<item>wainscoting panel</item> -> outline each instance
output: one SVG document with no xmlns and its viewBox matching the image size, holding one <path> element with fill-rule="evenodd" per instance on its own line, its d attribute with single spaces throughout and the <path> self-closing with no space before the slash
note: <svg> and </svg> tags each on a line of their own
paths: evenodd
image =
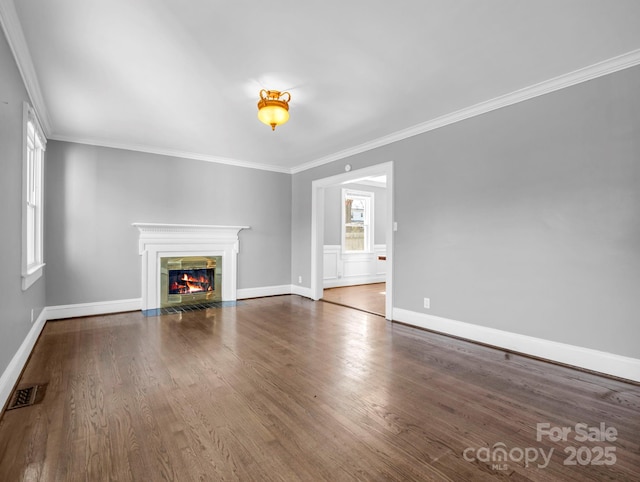
<svg viewBox="0 0 640 482">
<path fill-rule="evenodd" d="M 323 280 L 335 280 L 339 278 L 340 249 L 340 246 L 334 245 L 326 245 L 324 250 L 323 265 Z"/>
<path fill-rule="evenodd" d="M 378 259 L 386 254 L 386 245 L 375 245 L 373 253 L 343 253 L 340 245 L 324 245 L 323 266 L 323 287 L 328 288 L 361 284 L 384 282 L 386 279 L 386 261 Z"/>
<path fill-rule="evenodd" d="M 373 253 L 366 253 L 368 254 L 348 255 L 343 255 L 343 277 L 347 278 L 354 277 L 363 277 L 371 275 L 371 266 L 375 259 Z"/>
</svg>

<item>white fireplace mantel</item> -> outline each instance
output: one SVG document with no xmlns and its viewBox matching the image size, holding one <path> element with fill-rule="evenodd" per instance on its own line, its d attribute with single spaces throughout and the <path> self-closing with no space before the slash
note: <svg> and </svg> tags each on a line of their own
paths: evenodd
<svg viewBox="0 0 640 482">
<path fill-rule="evenodd" d="M 195 256 L 222 256 L 222 301 L 235 301 L 237 288 L 237 255 L 239 251 L 239 244 L 238 233 L 243 229 L 249 229 L 249 226 L 231 226 L 179 224 L 141 223 L 132 223 L 140 231 L 139 240 L 139 253 L 142 257 L 142 311 L 160 308 L 160 260 L 164 257 Z"/>
</svg>

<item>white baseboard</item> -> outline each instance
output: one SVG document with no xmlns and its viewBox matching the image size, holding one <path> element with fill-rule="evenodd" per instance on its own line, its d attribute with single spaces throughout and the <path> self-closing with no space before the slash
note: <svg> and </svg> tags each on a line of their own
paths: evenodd
<svg viewBox="0 0 640 482">
<path fill-rule="evenodd" d="M 297 285 L 291 285 L 290 288 L 291 288 L 290 293 L 308 298 L 313 299 L 312 292 L 310 288 Z"/>
<path fill-rule="evenodd" d="M 290 285 L 279 285 L 277 286 L 272 286 L 252 288 L 238 289 L 236 295 L 238 300 L 243 299 L 272 296 L 291 294 L 292 286 Z"/>
<path fill-rule="evenodd" d="M 325 279 L 323 282 L 323 288 L 330 288 L 352 286 L 358 285 L 378 283 L 382 283 L 386 281 L 386 274 L 374 276 L 362 276 L 342 278 L 330 279 Z"/>
<path fill-rule="evenodd" d="M 640 382 L 640 359 L 633 358 L 596 350 L 509 332 L 402 309 L 393 308 L 393 319 L 400 322 L 438 332 L 451 335 L 520 353 L 617 377 Z"/>
<path fill-rule="evenodd" d="M 542 339 L 402 309 L 393 308 L 393 320 L 434 331 L 553 361 L 633 381 L 640 382 L 640 359 L 632 358 L 582 347 Z M 20 375 L 47 320 L 141 310 L 141 299 L 122 300 L 47 307 L 43 309 L 16 353 L 0 377 L 0 408 L 6 404 Z M 286 294 L 295 294 L 312 299 L 310 288 L 294 285 L 276 286 L 238 290 L 238 299 Z"/>
<path fill-rule="evenodd" d="M 141 310 L 142 301 L 139 297 L 135 299 L 130 299 L 109 301 L 66 305 L 52 306 L 47 308 L 47 320 L 53 320 L 67 318 L 107 314 L 112 313 Z"/>
<path fill-rule="evenodd" d="M 4 407 L 12 393 L 13 389 L 21 374 L 24 367 L 47 320 L 47 308 L 44 308 L 33 324 L 30 330 L 18 350 L 9 363 L 7 367 L 0 377 L 0 410 Z"/>
<path fill-rule="evenodd" d="M 237 289 L 237 299 L 246 299 L 260 297 L 293 294 L 309 298 L 312 298 L 310 288 L 292 284 L 290 285 L 283 285 L 263 287 L 242 289 Z"/>
<path fill-rule="evenodd" d="M 47 320 L 54 320 L 77 317 L 98 315 L 121 312 L 141 310 L 142 301 L 139 297 L 135 299 L 130 299 L 65 305 L 53 306 L 47 307 Z M 236 294 L 238 300 L 243 299 L 290 294 L 299 294 L 303 296 L 311 297 L 309 288 L 298 287 L 294 285 L 278 285 L 263 287 L 238 289 Z"/>
</svg>

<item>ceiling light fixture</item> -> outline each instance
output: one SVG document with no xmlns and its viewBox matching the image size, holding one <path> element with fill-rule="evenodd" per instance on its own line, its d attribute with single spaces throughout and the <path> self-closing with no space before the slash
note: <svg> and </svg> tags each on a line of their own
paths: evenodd
<svg viewBox="0 0 640 482">
<path fill-rule="evenodd" d="M 258 119 L 266 125 L 270 125 L 274 132 L 276 126 L 286 123 L 289 119 L 288 104 L 291 99 L 291 95 L 287 92 L 282 92 L 275 90 L 268 90 L 262 89 L 259 94 L 261 99 L 257 102 L 258 110 Z"/>
</svg>

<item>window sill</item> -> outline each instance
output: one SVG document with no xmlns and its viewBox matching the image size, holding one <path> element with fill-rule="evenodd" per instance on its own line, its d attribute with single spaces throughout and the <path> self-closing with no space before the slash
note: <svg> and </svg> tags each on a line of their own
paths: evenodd
<svg viewBox="0 0 640 482">
<path fill-rule="evenodd" d="M 41 277 L 42 277 L 44 265 L 46 264 L 42 263 L 40 264 L 31 266 L 27 270 L 27 272 L 22 275 L 22 290 L 24 291 L 28 289 L 32 285 Z"/>
</svg>

